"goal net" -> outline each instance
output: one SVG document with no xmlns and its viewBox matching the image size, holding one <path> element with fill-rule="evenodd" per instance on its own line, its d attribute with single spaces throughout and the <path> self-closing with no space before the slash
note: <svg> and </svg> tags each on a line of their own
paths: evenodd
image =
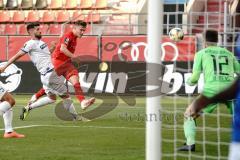
<svg viewBox="0 0 240 160">
<path fill-rule="evenodd" d="M 162 111 L 160 116 L 162 124 L 161 126 L 162 150 L 162 154 L 161 156 L 163 160 L 215 160 L 222 160 L 227 159 L 229 150 L 228 147 L 231 140 L 231 132 L 232 116 L 224 104 L 219 104 L 217 108 L 211 113 L 202 114 L 196 121 L 195 151 L 178 151 L 179 147 L 183 146 L 186 141 L 183 124 L 184 122 L 184 118 L 183 114 L 186 108 L 199 93 L 201 93 L 204 85 L 204 78 L 202 74 L 196 86 L 189 86 L 186 82 L 191 75 L 194 60 L 194 56 L 196 52 L 204 48 L 204 42 L 202 33 L 208 29 L 213 29 L 218 31 L 219 35 L 219 40 L 218 45 L 226 48 L 234 53 L 236 46 L 237 32 L 239 32 L 239 28 L 236 19 L 237 16 L 236 9 L 238 1 L 212 0 L 165 0 L 164 5 L 164 20 L 163 24 L 164 28 L 163 33 L 165 36 L 174 27 L 182 28 L 185 34 L 185 38 L 181 41 L 177 42 L 173 42 L 178 48 L 178 57 L 176 60 L 169 62 L 163 62 L 169 70 L 164 74 L 166 82 L 167 80 L 172 87 L 172 91 L 161 98 Z M 194 44 L 195 48 L 191 48 Z"/>
</svg>

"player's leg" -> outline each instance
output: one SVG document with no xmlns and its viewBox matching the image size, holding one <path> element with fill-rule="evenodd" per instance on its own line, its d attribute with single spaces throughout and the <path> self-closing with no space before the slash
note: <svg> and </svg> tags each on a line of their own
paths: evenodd
<svg viewBox="0 0 240 160">
<path fill-rule="evenodd" d="M 26 118 L 29 114 L 31 110 L 41 107 L 45 106 L 49 104 L 55 103 L 56 99 L 56 95 L 49 93 L 48 94 L 48 95 L 39 99 L 36 101 L 30 104 L 29 104 L 22 109 L 22 113 L 20 114 L 20 118 L 21 120 L 25 120 Z"/>
<path fill-rule="evenodd" d="M 186 144 L 177 149 L 180 151 L 187 151 L 192 150 L 190 151 L 195 151 L 195 146 L 196 128 L 196 119 L 194 119 L 187 114 L 185 114 L 184 125 L 183 124 L 184 129 L 184 133 L 186 140 Z M 203 113 L 212 113 L 215 109 L 217 106 L 217 104 L 212 104 L 203 109 Z M 208 97 L 211 97 L 215 95 L 213 91 L 211 90 L 206 90 L 206 88 L 203 92 L 203 96 L 204 95 Z M 200 116 L 199 114 L 198 116 Z M 195 118 L 197 118 L 196 116 Z"/>
<path fill-rule="evenodd" d="M 79 100 L 81 104 L 81 108 L 84 109 L 88 108 L 90 106 L 95 102 L 95 98 L 85 99 L 79 80 L 78 72 L 72 64 L 69 64 L 68 67 L 68 69 L 64 76 L 73 86 L 75 91 L 75 95 L 78 100 Z"/>
<path fill-rule="evenodd" d="M 45 95 L 46 95 L 44 88 L 41 88 L 38 92 L 33 95 L 30 100 L 29 103 L 30 104 L 34 102 L 40 98 L 41 97 Z"/>
<path fill-rule="evenodd" d="M 74 118 L 75 120 L 77 116 L 78 115 L 75 108 L 72 100 L 70 96 L 68 95 L 60 95 L 60 96 L 63 100 L 63 106 Z"/>
<path fill-rule="evenodd" d="M 185 112 L 184 117 L 184 122 L 183 126 L 184 130 L 184 134 L 186 139 L 186 143 L 182 146 L 178 148 L 178 151 L 195 151 L 195 144 L 196 128 L 196 119 L 197 117 L 194 118 L 190 116 L 191 115 L 186 113 L 188 112 Z"/>
<path fill-rule="evenodd" d="M 56 95 L 55 94 L 51 92 L 51 88 L 49 87 L 52 82 L 52 75 L 53 73 L 51 72 L 45 75 L 41 75 L 41 81 L 43 85 L 43 90 L 44 88 L 46 95 L 47 93 L 47 96 L 40 98 L 36 101 L 32 103 L 29 104 L 22 109 L 22 113 L 20 114 L 20 118 L 21 120 L 25 120 L 28 115 L 30 112 L 30 110 L 34 109 L 50 104 L 55 103 L 56 99 Z"/>
<path fill-rule="evenodd" d="M 21 138 L 25 137 L 24 135 L 16 133 L 13 129 L 12 124 L 13 116 L 13 112 L 12 108 L 15 104 L 15 101 L 12 95 L 9 93 L 5 91 L 0 93 L 0 101 L 1 99 L 0 108 L 0 114 L 3 115 L 5 129 L 4 138 Z M 1 92 L 2 91 L 5 89 L 1 88 Z"/>
</svg>

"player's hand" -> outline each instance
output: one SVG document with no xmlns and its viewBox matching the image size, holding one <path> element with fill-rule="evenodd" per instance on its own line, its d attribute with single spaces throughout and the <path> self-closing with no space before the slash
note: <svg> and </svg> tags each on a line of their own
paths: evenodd
<svg viewBox="0 0 240 160">
<path fill-rule="evenodd" d="M 4 72 L 6 68 L 4 67 L 0 67 L 0 73 L 3 73 Z"/>
<path fill-rule="evenodd" d="M 52 41 L 50 44 L 49 50 L 51 54 L 55 49 L 57 44 L 57 41 Z"/>
<path fill-rule="evenodd" d="M 199 115 L 199 112 L 209 104 L 210 104 L 210 100 L 206 97 L 202 95 L 201 95 L 197 98 L 189 105 L 184 114 L 186 116 L 190 116 L 195 117 Z"/>
<path fill-rule="evenodd" d="M 73 58 L 72 56 L 71 61 L 78 64 L 81 62 L 81 58 L 78 56 L 74 57 Z"/>
<path fill-rule="evenodd" d="M 196 117 L 197 113 L 192 104 L 190 104 L 187 108 L 184 114 L 184 117 Z"/>
</svg>

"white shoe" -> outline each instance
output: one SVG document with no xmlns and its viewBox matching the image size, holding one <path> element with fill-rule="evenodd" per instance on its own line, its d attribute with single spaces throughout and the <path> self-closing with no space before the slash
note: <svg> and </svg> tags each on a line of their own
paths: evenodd
<svg viewBox="0 0 240 160">
<path fill-rule="evenodd" d="M 95 101 L 95 98 L 93 97 L 89 99 L 84 99 L 81 103 L 81 108 L 84 110 L 91 106 Z"/>
</svg>

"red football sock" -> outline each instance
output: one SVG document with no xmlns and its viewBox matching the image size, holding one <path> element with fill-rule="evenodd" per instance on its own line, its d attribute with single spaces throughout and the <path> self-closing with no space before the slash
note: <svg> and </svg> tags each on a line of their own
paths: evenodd
<svg viewBox="0 0 240 160">
<path fill-rule="evenodd" d="M 76 83 L 74 86 L 75 91 L 75 95 L 80 102 L 85 99 L 85 98 L 82 91 L 80 84 L 81 83 Z"/>
<path fill-rule="evenodd" d="M 44 89 L 42 88 L 35 94 L 36 98 L 37 99 L 41 97 L 46 94 Z"/>
</svg>

